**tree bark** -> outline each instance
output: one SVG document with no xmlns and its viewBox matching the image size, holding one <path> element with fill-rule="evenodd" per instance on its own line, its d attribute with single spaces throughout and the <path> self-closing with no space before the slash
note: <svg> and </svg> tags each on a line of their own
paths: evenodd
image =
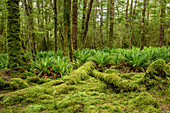
<svg viewBox="0 0 170 113">
<path fill-rule="evenodd" d="M 78 14 L 78 0 L 73 0 L 72 14 L 72 35 L 73 45 L 73 49 L 76 50 L 77 50 L 77 41 L 78 27 L 77 28 L 78 24 L 77 26 L 78 22 L 77 20 Z"/>
<path fill-rule="evenodd" d="M 57 50 L 57 40 L 58 42 L 57 33 L 57 20 L 58 22 L 57 17 L 57 0 L 54 0 L 54 18 L 55 26 L 54 24 L 55 29 L 54 30 L 55 44 L 55 53 Z"/>
<path fill-rule="evenodd" d="M 85 26 L 85 19 L 86 17 L 85 16 L 87 4 L 87 1 L 85 0 L 83 0 L 83 12 L 82 19 L 82 23 L 81 36 L 81 49 L 83 46 L 83 42 L 84 44 L 83 39 L 83 34 Z"/>
<path fill-rule="evenodd" d="M 73 60 L 73 53 L 72 44 L 71 35 L 70 31 L 71 33 L 70 27 L 70 23 L 71 23 L 70 19 L 71 9 L 71 0 L 64 0 L 64 14 L 63 12 L 64 16 L 63 14 L 64 20 L 64 30 L 65 32 L 64 33 L 67 40 L 67 42 L 68 46 L 67 44 L 68 51 L 68 55 L 70 59 L 71 63 Z"/>
<path fill-rule="evenodd" d="M 83 37 L 82 35 L 83 39 L 82 43 L 83 41 L 83 48 L 85 48 L 86 42 L 86 37 L 88 30 L 88 25 L 90 17 L 92 6 L 94 0 L 90 0 L 90 2 L 88 8 L 86 20 L 85 24 L 85 28 L 83 33 Z"/>
<path fill-rule="evenodd" d="M 129 0 L 127 0 L 126 7 L 126 14 L 125 18 L 126 22 L 125 26 L 127 29 L 128 25 L 128 10 L 129 4 Z"/>
<path fill-rule="evenodd" d="M 114 35 L 113 37 L 114 31 L 114 10 L 115 0 L 110 0 L 110 26 L 109 39 L 109 46 L 107 47 L 112 48 L 113 44 L 112 46 Z"/>
<path fill-rule="evenodd" d="M 131 21 L 133 16 L 132 14 L 133 4 L 133 0 L 131 0 L 131 3 L 129 17 L 129 28 L 128 32 L 129 42 L 130 48 L 132 48 L 132 44 L 131 31 L 132 26 L 131 23 L 132 25 Z"/>
<path fill-rule="evenodd" d="M 146 44 L 145 35 L 145 28 L 146 24 L 145 19 L 146 21 L 145 17 L 146 9 L 146 0 L 144 0 L 143 5 L 142 18 L 142 24 L 141 37 L 141 49 L 143 49 Z"/>
<path fill-rule="evenodd" d="M 24 57 L 24 52 L 22 46 L 23 41 L 20 37 L 20 24 L 19 20 L 20 16 L 19 7 L 19 0 L 10 0 L 7 2 L 8 16 L 7 32 L 8 34 L 7 38 L 8 42 L 8 62 L 7 66 L 8 68 L 12 68 L 21 66 L 25 64 Z"/>
<path fill-rule="evenodd" d="M 160 22 L 160 28 L 159 41 L 159 47 L 162 47 L 163 45 L 164 34 L 164 30 L 165 24 L 164 26 L 165 22 L 165 19 L 164 21 L 165 17 L 165 15 L 166 11 L 165 13 L 166 7 L 166 0 L 161 0 L 161 9 Z"/>
<path fill-rule="evenodd" d="M 100 47 L 104 46 L 103 33 L 103 28 L 102 30 L 103 26 L 103 3 L 102 2 L 104 1 L 101 0 L 101 4 L 100 17 L 100 34 L 101 42 L 102 46 Z"/>
</svg>

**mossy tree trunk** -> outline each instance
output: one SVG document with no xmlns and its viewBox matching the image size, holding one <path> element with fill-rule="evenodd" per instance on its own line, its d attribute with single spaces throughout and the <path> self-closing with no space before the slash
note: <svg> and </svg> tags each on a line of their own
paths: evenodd
<svg viewBox="0 0 170 113">
<path fill-rule="evenodd" d="M 143 5 L 142 18 L 142 23 L 141 36 L 141 49 L 143 49 L 146 44 L 145 34 L 146 22 L 145 16 L 146 14 L 145 15 L 146 11 L 146 0 L 144 0 Z"/>
<path fill-rule="evenodd" d="M 161 9 L 160 22 L 160 28 L 159 41 L 159 47 L 162 47 L 164 38 L 165 28 L 165 15 L 166 11 L 165 13 L 166 7 L 166 0 L 161 0 L 160 5 L 161 5 Z"/>
<path fill-rule="evenodd" d="M 22 41 L 20 37 L 20 24 L 19 20 L 20 16 L 19 9 L 19 0 L 10 0 L 7 2 L 8 16 L 7 32 L 8 34 L 7 38 L 8 42 L 8 56 L 9 54 L 8 63 L 8 68 L 12 68 L 22 66 L 24 63 L 24 52 L 22 48 Z"/>
<path fill-rule="evenodd" d="M 64 11 L 63 15 L 64 19 L 64 33 L 65 37 L 67 40 L 68 55 L 70 59 L 71 62 L 73 59 L 73 51 L 72 46 L 71 33 L 71 29 L 70 25 L 71 21 L 70 21 L 71 7 L 71 0 L 64 0 Z"/>
<path fill-rule="evenodd" d="M 78 15 L 78 0 L 73 0 L 72 14 L 72 33 L 73 45 L 73 49 L 76 50 L 77 50 L 77 41 L 78 29 L 78 25 L 77 27 L 78 21 L 77 19 Z"/>
<path fill-rule="evenodd" d="M 113 36 L 114 33 L 114 11 L 115 13 L 114 8 L 115 4 L 115 0 L 110 0 L 110 26 L 109 39 L 109 46 L 107 47 L 112 48 L 113 44 L 112 46 L 113 43 L 114 34 Z"/>
<path fill-rule="evenodd" d="M 54 15 L 55 27 L 54 31 L 55 43 L 55 51 L 57 51 L 57 39 L 58 41 L 57 36 L 57 0 L 54 0 Z"/>
</svg>

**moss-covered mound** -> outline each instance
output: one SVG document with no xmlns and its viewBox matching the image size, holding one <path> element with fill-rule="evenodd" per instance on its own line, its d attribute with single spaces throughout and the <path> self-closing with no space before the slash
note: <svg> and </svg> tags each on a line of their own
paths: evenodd
<svg viewBox="0 0 170 113">
<path fill-rule="evenodd" d="M 12 80 L 11 78 L 10 88 L 13 89 L 21 89 L 25 88 L 29 86 L 27 82 L 24 80 L 20 78 L 13 78 Z"/>
<path fill-rule="evenodd" d="M 130 100 L 129 103 L 129 107 L 132 111 L 134 109 L 138 109 L 139 112 L 144 111 L 147 113 L 154 113 L 152 112 L 157 113 L 163 113 L 158 103 L 152 96 L 152 95 L 146 92 L 142 92 L 140 95 L 135 98 Z"/>
<path fill-rule="evenodd" d="M 140 83 L 145 84 L 147 88 L 148 89 L 149 89 L 154 86 L 162 87 L 160 86 L 164 85 L 168 85 L 169 84 L 168 80 L 169 81 L 170 70 L 170 66 L 166 64 L 164 60 L 160 59 L 158 59 L 149 66 L 144 76 L 140 81 Z"/>
<path fill-rule="evenodd" d="M 166 64 L 166 63 L 163 59 L 159 59 L 157 60 L 151 64 L 148 68 L 146 72 L 145 77 L 147 77 L 151 79 L 157 79 L 157 77 L 160 77 L 165 79 L 166 77 L 170 75 L 170 66 Z"/>
<path fill-rule="evenodd" d="M 94 77 L 104 81 L 109 84 L 112 85 L 115 90 L 119 92 L 121 91 L 125 92 L 130 91 L 135 91 L 139 90 L 139 85 L 136 83 L 132 81 L 123 79 L 117 75 L 115 74 L 108 74 L 100 72 L 96 70 L 93 70 L 92 72 L 92 76 L 94 76 Z"/>
</svg>

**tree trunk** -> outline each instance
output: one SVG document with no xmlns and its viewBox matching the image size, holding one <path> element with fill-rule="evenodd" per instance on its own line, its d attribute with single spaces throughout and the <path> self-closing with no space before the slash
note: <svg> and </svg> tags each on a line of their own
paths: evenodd
<svg viewBox="0 0 170 113">
<path fill-rule="evenodd" d="M 30 24 L 31 28 L 30 26 L 31 30 L 30 28 L 31 32 L 31 48 L 33 56 L 35 56 L 36 52 L 35 47 L 35 34 L 33 30 L 34 30 L 34 26 L 33 13 L 33 1 L 32 0 L 28 0 L 28 3 L 30 15 L 29 14 L 30 18 Z"/>
<path fill-rule="evenodd" d="M 101 1 L 101 5 L 100 18 L 100 32 L 101 44 L 102 44 L 101 47 L 104 46 L 103 33 L 103 28 L 102 30 L 103 24 L 103 5 L 102 0 Z"/>
<path fill-rule="evenodd" d="M 78 30 L 77 26 L 78 22 L 77 20 L 78 14 L 78 0 L 73 0 L 72 14 L 72 35 L 73 45 L 73 49 L 76 50 L 77 50 L 77 38 Z"/>
<path fill-rule="evenodd" d="M 67 40 L 67 45 L 68 43 L 67 47 L 69 50 L 68 51 L 68 55 L 70 59 L 71 63 L 73 60 L 73 54 L 72 43 L 70 31 L 72 31 L 70 29 L 70 25 L 71 21 L 70 21 L 71 7 L 71 0 L 64 0 L 64 13 L 63 18 L 64 16 L 64 32 L 65 30 L 64 34 Z"/>
<path fill-rule="evenodd" d="M 149 12 L 150 8 L 148 7 L 147 12 L 147 21 L 149 21 Z M 149 5 L 150 0 L 147 1 L 147 6 L 150 6 Z"/>
<path fill-rule="evenodd" d="M 126 9 L 126 14 L 125 18 L 126 22 L 125 26 L 127 29 L 128 25 L 128 10 L 129 4 L 129 0 L 127 0 Z"/>
<path fill-rule="evenodd" d="M 54 18 L 55 26 L 54 24 L 55 28 L 54 30 L 55 44 L 55 53 L 57 50 L 57 39 L 58 41 L 57 36 L 57 0 L 54 0 Z"/>
<path fill-rule="evenodd" d="M 109 22 L 110 10 L 110 4 L 109 0 L 107 0 L 107 15 L 106 19 L 107 17 L 106 27 L 107 33 L 106 31 L 107 35 L 106 33 L 107 36 L 107 39 L 109 39 Z"/>
<path fill-rule="evenodd" d="M 85 19 L 86 17 L 85 16 L 87 4 L 87 1 L 85 0 L 83 0 L 83 12 L 82 19 L 82 23 L 81 36 L 81 42 L 82 40 L 81 45 L 81 49 L 83 46 L 83 42 L 84 44 L 83 39 L 83 34 L 85 26 Z"/>
<path fill-rule="evenodd" d="M 143 49 L 146 44 L 145 35 L 145 28 L 146 24 L 145 20 L 146 6 L 146 0 L 144 0 L 143 5 L 142 18 L 142 24 L 141 37 L 142 35 L 141 40 L 141 49 Z"/>
<path fill-rule="evenodd" d="M 20 16 L 19 7 L 19 0 L 10 0 L 7 2 L 8 16 L 7 32 L 8 34 L 7 38 L 8 42 L 8 62 L 7 66 L 8 68 L 12 68 L 21 66 L 25 64 L 24 57 L 24 52 L 22 46 L 23 41 L 20 37 L 20 24 L 19 20 Z"/>
<path fill-rule="evenodd" d="M 164 21 L 165 17 L 165 15 L 166 11 L 165 13 L 166 7 L 166 0 L 161 0 L 161 9 L 160 22 L 160 29 L 159 42 L 159 47 L 162 47 L 163 45 L 164 34 L 164 30 L 165 24 L 164 26 L 165 22 L 165 19 Z"/>
<path fill-rule="evenodd" d="M 115 0 L 110 0 L 110 26 L 109 39 L 109 46 L 107 47 L 112 48 L 113 44 L 112 46 L 113 43 L 113 40 L 114 36 L 113 38 L 114 30 L 114 10 Z"/>
<path fill-rule="evenodd" d="M 129 42 L 130 48 L 132 48 L 132 43 L 131 34 L 131 30 L 132 26 L 131 23 L 132 25 L 131 21 L 133 16 L 132 13 L 133 4 L 133 0 L 131 0 L 131 3 L 129 17 L 129 28 L 128 32 Z"/>
<path fill-rule="evenodd" d="M 86 40 L 86 36 L 88 31 L 88 25 L 90 17 L 92 6 L 94 0 L 90 0 L 90 2 L 88 6 L 87 17 L 86 16 L 85 28 L 83 32 L 83 37 L 82 35 L 83 41 L 82 40 L 83 43 L 83 48 L 85 48 L 86 41 L 84 40 Z"/>
</svg>

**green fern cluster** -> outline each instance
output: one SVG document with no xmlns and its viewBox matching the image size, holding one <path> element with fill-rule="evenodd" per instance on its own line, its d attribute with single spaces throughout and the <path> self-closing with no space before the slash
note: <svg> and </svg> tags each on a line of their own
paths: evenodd
<svg viewBox="0 0 170 113">
<path fill-rule="evenodd" d="M 8 55 L 6 54 L 1 53 L 0 56 L 0 70 L 1 70 L 7 67 L 7 63 Z"/>
<path fill-rule="evenodd" d="M 38 70 L 39 70 L 39 72 L 38 76 L 47 76 L 62 77 L 62 76 L 70 73 L 73 69 L 72 65 L 70 64 L 68 59 L 67 57 L 63 57 L 57 56 L 52 52 L 40 52 L 35 59 L 35 62 L 32 58 L 31 60 L 30 58 L 32 67 Z M 50 54 L 47 54 L 48 53 Z"/>
</svg>

